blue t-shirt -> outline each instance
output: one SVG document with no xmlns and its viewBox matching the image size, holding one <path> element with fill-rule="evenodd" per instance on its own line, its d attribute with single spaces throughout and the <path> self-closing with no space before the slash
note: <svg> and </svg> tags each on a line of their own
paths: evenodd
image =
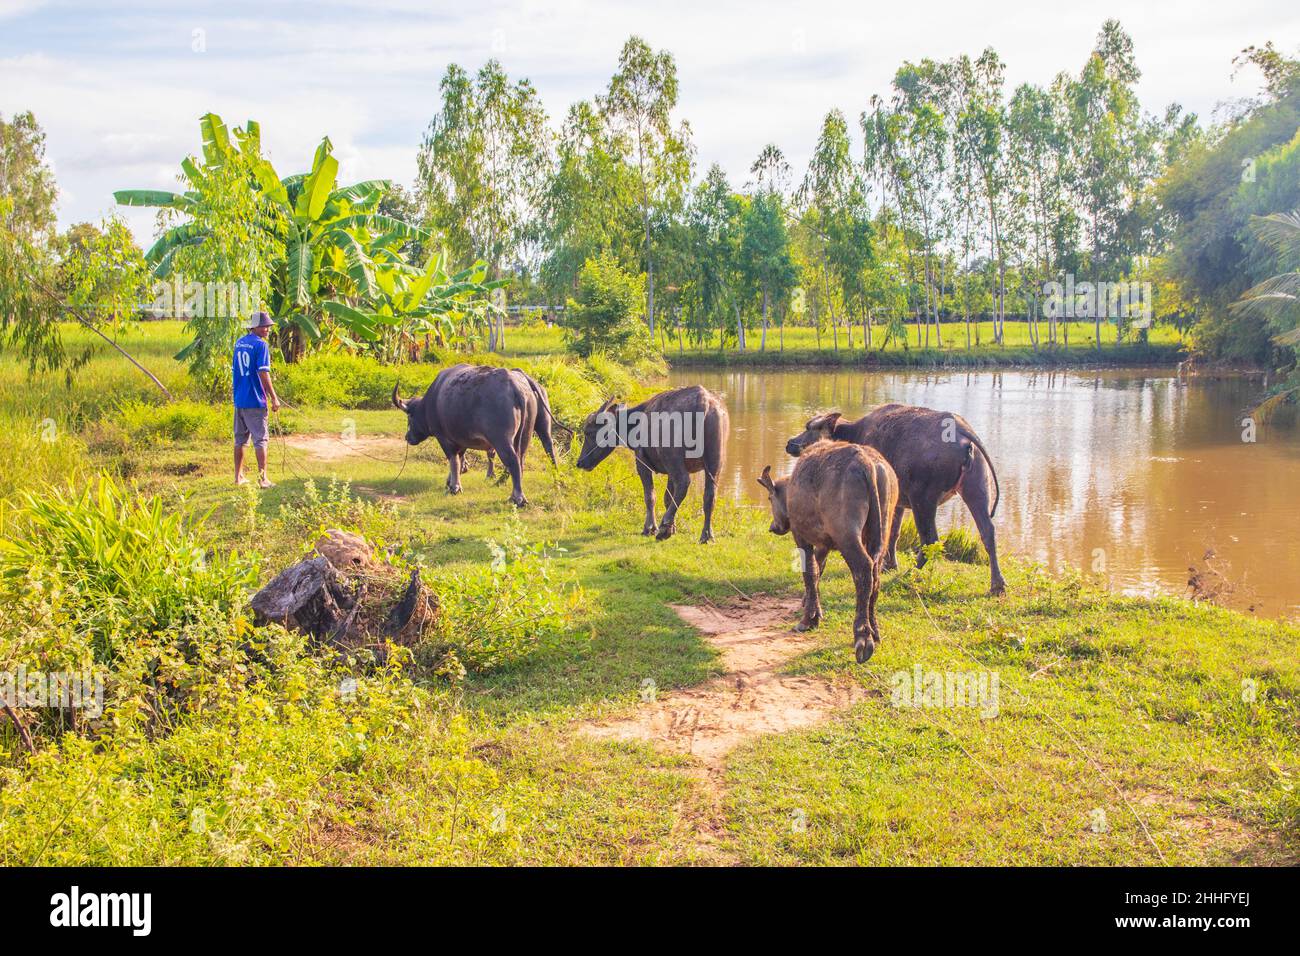
<svg viewBox="0 0 1300 956">
<path fill-rule="evenodd" d="M 238 340 L 234 349 L 232 366 L 234 407 L 241 409 L 267 408 L 266 398 L 259 373 L 270 370 L 270 352 L 268 342 L 251 332 Z"/>
</svg>

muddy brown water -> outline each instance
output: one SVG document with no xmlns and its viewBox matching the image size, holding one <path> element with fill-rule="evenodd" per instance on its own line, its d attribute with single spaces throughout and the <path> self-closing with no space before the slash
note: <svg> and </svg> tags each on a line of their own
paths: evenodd
<svg viewBox="0 0 1300 956">
<path fill-rule="evenodd" d="M 1180 378 L 1171 370 L 958 371 L 724 370 L 680 369 L 670 375 L 672 386 L 699 383 L 724 397 L 732 422 L 721 490 L 736 499 L 765 504 L 765 494 L 754 480 L 766 463 L 784 475 L 794 467 L 783 446 L 814 412 L 836 408 L 852 418 L 883 402 L 896 401 L 958 412 L 968 418 L 993 456 L 1003 493 L 995 522 L 1001 549 L 1056 569 L 1071 567 L 1102 572 L 1116 590 L 1131 594 L 1188 594 L 1189 568 L 1197 568 L 1210 588 L 1232 587 L 1221 602 L 1262 615 L 1300 619 L 1300 430 L 1291 419 L 1257 429 L 1254 443 L 1243 440 L 1242 418 L 1262 389 L 1259 377 Z M 940 529 L 973 525 L 958 498 L 940 508 Z"/>
</svg>

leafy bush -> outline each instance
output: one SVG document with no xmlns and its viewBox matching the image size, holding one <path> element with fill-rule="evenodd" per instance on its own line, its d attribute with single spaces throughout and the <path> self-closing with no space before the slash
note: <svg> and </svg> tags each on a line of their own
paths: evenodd
<svg viewBox="0 0 1300 956">
<path fill-rule="evenodd" d="M 213 406 L 191 401 L 183 401 L 162 405 L 157 405 L 130 399 L 120 406 L 119 419 L 128 434 L 137 439 L 162 439 L 174 441 L 195 438 L 215 439 L 223 437 L 232 430 L 229 409 L 219 409 Z"/>
<path fill-rule="evenodd" d="M 332 528 L 357 532 L 373 544 L 381 546 L 396 526 L 392 506 L 360 498 L 352 493 L 350 482 L 335 475 L 330 477 L 322 490 L 313 478 L 304 479 L 302 496 L 282 502 L 276 538 L 303 541 L 309 549 L 323 532 Z"/>
<path fill-rule="evenodd" d="M 314 355 L 277 370 L 277 387 L 284 399 L 294 405 L 378 409 L 389 408 L 394 384 L 400 384 L 403 394 L 422 393 L 433 380 L 441 366 L 424 363 L 397 366 L 384 364 L 372 357 L 340 353 Z"/>
<path fill-rule="evenodd" d="M 22 507 L 0 537 L 0 601 L 36 599 L 50 608 L 56 628 L 66 625 L 88 642 L 96 663 L 111 664 L 136 640 L 194 621 L 206 605 L 231 609 L 255 579 L 255 566 L 240 558 L 207 553 L 201 521 L 190 521 L 180 512 L 165 513 L 161 499 L 141 497 L 103 474 L 90 488 L 80 494 L 56 490 L 40 495 L 24 494 Z"/>
<path fill-rule="evenodd" d="M 500 541 L 487 541 L 491 562 L 455 576 L 436 576 L 432 583 L 440 604 L 433 634 L 418 651 L 423 660 L 454 681 L 467 670 L 484 671 L 524 657 L 537 643 L 562 633 L 568 618 L 582 602 L 582 593 L 556 580 L 550 561 L 559 548 L 545 544 L 528 544 L 518 517 L 511 515 Z"/>
<path fill-rule="evenodd" d="M 584 359 L 602 351 L 624 364 L 635 364 L 659 357 L 644 318 L 646 295 L 644 275 L 628 273 L 612 254 L 603 253 L 586 261 L 580 273 L 577 298 L 568 300 L 565 322 L 570 338 L 569 349 Z"/>
</svg>

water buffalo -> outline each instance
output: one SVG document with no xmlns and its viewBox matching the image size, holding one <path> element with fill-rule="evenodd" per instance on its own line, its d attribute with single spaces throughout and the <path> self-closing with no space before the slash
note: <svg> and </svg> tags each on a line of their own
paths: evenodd
<svg viewBox="0 0 1300 956">
<path fill-rule="evenodd" d="M 450 469 L 446 485 L 449 494 L 460 493 L 460 474 L 464 467 L 464 451 L 472 449 L 487 451 L 490 471 L 493 452 L 512 479 L 511 501 L 518 507 L 527 504 L 520 484 L 523 464 L 534 431 L 554 464 L 556 460 L 551 437 L 552 414 L 545 389 L 522 370 L 457 363 L 440 371 L 422 399 L 400 399 L 396 384 L 392 396 L 393 405 L 408 415 L 407 443 L 415 446 L 431 436 L 436 439 L 447 457 Z"/>
<path fill-rule="evenodd" d="M 826 412 L 808 421 L 802 434 L 790 439 L 785 448 L 790 455 L 799 456 L 804 448 L 821 439 L 853 442 L 876 448 L 892 466 L 899 481 L 900 497 L 893 516 L 885 563 L 886 569 L 896 568 L 896 545 L 905 508 L 912 509 L 921 541 L 927 545 L 937 542 L 936 507 L 959 493 L 973 518 L 989 558 L 991 573 L 990 595 L 1004 594 L 1005 582 L 999 569 L 993 520 L 1000 497 L 1000 486 L 989 455 L 967 421 L 957 414 L 895 403 L 881 405 L 855 422 L 844 421 L 839 411 Z M 994 493 L 993 504 L 989 505 L 990 479 Z"/>
<path fill-rule="evenodd" d="M 871 447 L 845 442 L 820 441 L 805 447 L 790 478 L 773 481 L 767 465 L 758 481 L 768 490 L 773 519 L 769 529 L 776 534 L 790 533 L 801 552 L 805 592 L 802 618 L 796 628 L 801 631 L 817 627 L 823 617 L 818 584 L 830 550 L 839 550 L 850 570 L 856 591 L 856 614 L 853 629 L 856 662 L 865 663 L 882 640 L 875 613 L 886 547 L 885 523 L 898 505 L 898 478 L 883 456 Z"/>
<path fill-rule="evenodd" d="M 713 541 L 711 521 L 729 423 L 728 414 L 720 398 L 699 385 L 665 391 L 634 407 L 608 400 L 589 416 L 584 424 L 582 451 L 576 466 L 590 472 L 620 444 L 633 450 L 637 472 L 643 485 L 645 509 L 644 535 L 655 534 L 657 540 L 665 540 L 674 534 L 676 512 L 689 491 L 691 473 L 704 471 L 704 525 L 699 543 Z M 665 511 L 656 534 L 653 476 L 657 473 L 669 476 L 664 498 Z"/>
</svg>

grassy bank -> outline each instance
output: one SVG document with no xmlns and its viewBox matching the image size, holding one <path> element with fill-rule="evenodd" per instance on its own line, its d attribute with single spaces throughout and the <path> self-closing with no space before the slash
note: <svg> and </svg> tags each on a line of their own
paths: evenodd
<svg viewBox="0 0 1300 956">
<path fill-rule="evenodd" d="M 862 329 L 855 328 L 851 347 L 842 329 L 836 346 L 828 331 L 819 336 L 809 328 L 769 329 L 766 347 L 761 349 L 758 333 L 749 336 L 748 348 L 741 350 L 730 343 L 719 350 L 715 337 L 707 346 L 675 340 L 670 333 L 659 337 L 664 357 L 675 367 L 743 366 L 748 367 L 842 366 L 871 368 L 1018 367 L 1173 366 L 1187 357 L 1187 345 L 1172 327 L 1160 326 L 1150 330 L 1147 342 L 1117 342 L 1115 326 L 1102 325 L 1102 347 L 1097 349 L 1092 325 L 1072 322 L 1068 345 L 1033 347 L 1025 323 L 1007 322 L 1004 345 L 994 344 L 992 323 L 972 324 L 972 344 L 967 347 L 965 326 L 951 323 L 941 325 L 942 342 L 934 331 L 919 341 L 910 327 L 905 342 L 896 338 L 886 343 L 884 330 L 873 328 L 871 349 L 863 349 Z M 525 357 L 558 354 L 564 352 L 564 330 L 535 324 L 507 330 L 505 354 Z"/>
<path fill-rule="evenodd" d="M 157 864 L 268 863 L 952 863 L 1093 864 L 1295 862 L 1300 856 L 1300 663 L 1294 653 L 1300 629 L 1174 599 L 1132 600 L 1007 559 L 1008 598 L 986 598 L 987 568 L 943 559 L 886 575 L 879 611 L 885 642 L 866 667 L 851 663 L 852 584 L 840 559 L 832 557 L 823 586 L 827 621 L 784 672 L 857 691 L 820 726 L 749 740 L 707 775 L 697 760 L 644 743 L 595 741 L 580 731 L 587 723 L 638 713 L 647 680 L 662 694 L 701 685 L 723 669 L 716 647 L 668 606 L 743 603 L 740 595 L 798 596 L 789 540 L 770 535 L 761 509 L 720 502 L 715 545 L 700 547 L 698 483 L 669 542 L 641 538 L 640 487 L 624 452 L 586 475 L 565 460 L 554 470 L 534 445 L 524 483 L 531 505 L 517 514 L 475 456 L 461 496 L 445 495 L 446 461 L 429 443 L 404 456 L 402 415 L 367 398 L 393 371 L 353 366 L 350 407 L 313 403 L 339 376 L 300 372 L 292 432 L 271 445 L 272 490 L 231 487 L 228 441 L 197 426 L 135 432 L 119 410 L 119 397 L 154 406 L 107 357 L 87 384 L 24 380 L 10 365 L 0 369 L 8 427 L 34 438 L 36 460 L 11 464 L 1 536 L 17 541 L 31 519 L 18 497 L 106 471 L 161 515 L 180 514 L 206 556 L 202 581 L 211 608 L 146 630 L 78 605 L 66 581 L 39 561 L 5 584 L 2 666 L 78 664 L 73 612 L 117 636 L 111 664 L 92 646 L 82 662 L 112 668 L 111 721 L 66 728 L 31 710 L 37 753 L 0 717 L 0 862 Z M 343 662 L 276 628 L 255 628 L 242 595 L 299 557 L 321 527 L 353 527 L 426 576 L 441 602 L 447 642 L 458 643 L 463 672 L 437 668 L 435 658 Z M 898 677 L 921 673 L 998 675 L 996 716 L 961 706 L 910 706 L 896 694 Z M 574 416 L 619 374 L 542 359 L 561 413 Z M 189 402 L 204 405 L 158 348 L 154 357 Z M 60 422 L 52 439 L 40 431 L 46 417 Z M 412 386 L 429 368 L 403 368 Z M 228 579 L 241 587 L 224 605 Z M 718 825 L 701 841 L 702 819 Z"/>
</svg>

